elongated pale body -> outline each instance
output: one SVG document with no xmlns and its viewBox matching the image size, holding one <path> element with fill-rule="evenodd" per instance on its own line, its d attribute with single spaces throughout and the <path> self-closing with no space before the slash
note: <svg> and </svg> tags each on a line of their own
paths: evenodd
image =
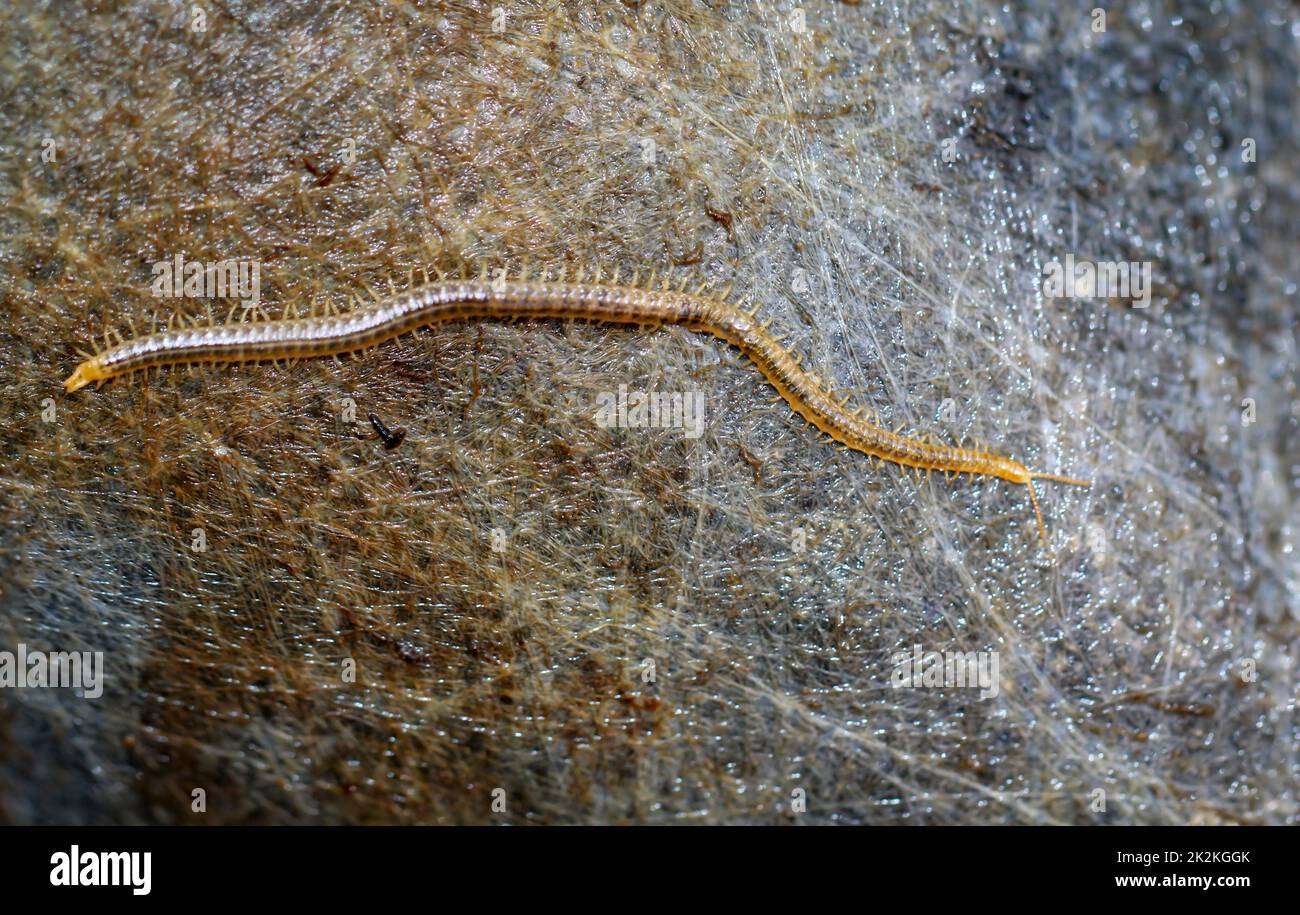
<svg viewBox="0 0 1300 915">
<path fill-rule="evenodd" d="M 82 362 L 64 384 L 69 394 L 89 384 L 151 367 L 188 363 L 263 361 L 323 357 L 367 348 L 421 327 L 462 320 L 573 319 L 651 327 L 674 324 L 718 337 L 742 351 L 793 410 L 842 445 L 885 461 L 922 470 L 990 476 L 1029 486 L 1036 513 L 1038 509 L 1031 482 L 1038 477 L 1085 487 L 1089 482 L 1032 471 L 1016 460 L 994 454 L 907 437 L 873 424 L 835 398 L 753 315 L 725 301 L 700 294 L 594 282 L 560 282 L 482 279 L 431 283 L 384 298 L 367 307 L 335 315 L 168 330 L 121 342 Z"/>
</svg>

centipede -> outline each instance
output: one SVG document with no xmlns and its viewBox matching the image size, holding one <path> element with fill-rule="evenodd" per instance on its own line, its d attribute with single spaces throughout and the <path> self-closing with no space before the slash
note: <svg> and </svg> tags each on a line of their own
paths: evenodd
<svg viewBox="0 0 1300 915">
<path fill-rule="evenodd" d="M 374 302 L 344 311 L 300 317 L 181 326 L 111 342 L 95 354 L 88 353 L 64 383 L 65 393 L 151 368 L 201 363 L 286 362 L 356 353 L 421 328 L 461 321 L 577 320 L 609 325 L 631 325 L 651 329 L 674 325 L 713 336 L 739 350 L 797 415 L 844 447 L 916 472 L 994 478 L 1026 487 L 1043 543 L 1047 543 L 1046 529 L 1035 486 L 1037 479 L 1088 488 L 1092 481 L 1032 470 L 1017 460 L 977 448 L 942 443 L 931 437 L 912 437 L 879 425 L 864 407 L 849 408 L 850 395 L 837 393 L 811 372 L 755 312 L 731 301 L 729 290 L 673 288 L 655 283 L 621 282 L 618 276 L 529 278 L 527 270 L 512 278 L 501 271 L 491 277 L 485 267 L 476 277 L 450 278 L 438 271 L 403 290 L 373 296 Z"/>
</svg>

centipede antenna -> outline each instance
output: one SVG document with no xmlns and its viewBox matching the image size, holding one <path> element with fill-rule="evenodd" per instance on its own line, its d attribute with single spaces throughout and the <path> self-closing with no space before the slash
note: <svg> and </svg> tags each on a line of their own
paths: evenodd
<svg viewBox="0 0 1300 915">
<path fill-rule="evenodd" d="M 1088 488 L 1092 486 L 1092 481 L 1077 479 L 1049 473 L 1031 472 L 1032 479 L 1044 479 L 1065 484 Z"/>
<path fill-rule="evenodd" d="M 1048 544 L 1048 541 L 1044 522 L 1043 518 L 1032 479 L 1027 484 L 1031 502 L 1036 518 L 1041 538 L 1045 548 Z"/>
</svg>

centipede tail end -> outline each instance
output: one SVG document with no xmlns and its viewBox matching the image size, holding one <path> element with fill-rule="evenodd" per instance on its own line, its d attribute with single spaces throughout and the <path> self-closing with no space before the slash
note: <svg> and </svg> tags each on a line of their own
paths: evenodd
<svg viewBox="0 0 1300 915">
<path fill-rule="evenodd" d="M 65 394 L 71 394 L 94 382 L 101 382 L 107 378 L 107 374 L 102 369 L 96 359 L 88 359 L 77 366 L 76 370 L 64 381 Z"/>
</svg>

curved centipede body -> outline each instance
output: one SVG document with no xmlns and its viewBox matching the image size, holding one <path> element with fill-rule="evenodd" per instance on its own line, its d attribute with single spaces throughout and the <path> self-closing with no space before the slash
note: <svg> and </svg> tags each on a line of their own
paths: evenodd
<svg viewBox="0 0 1300 915">
<path fill-rule="evenodd" d="M 576 319 L 653 328 L 671 324 L 712 335 L 740 349 L 797 414 L 841 444 L 871 457 L 918 470 L 994 477 L 1027 486 L 1042 538 L 1047 537 L 1032 482 L 1037 478 L 1088 487 L 1091 482 L 1031 470 L 1018 461 L 1000 455 L 908 437 L 875 425 L 834 397 L 754 315 L 720 297 L 604 282 L 488 279 L 485 273 L 481 278 L 432 282 L 377 300 L 373 305 L 334 315 L 174 329 L 125 340 L 84 360 L 64 383 L 66 393 L 146 368 L 179 364 L 284 360 L 329 356 L 361 350 L 422 327 L 463 320 Z"/>
</svg>

